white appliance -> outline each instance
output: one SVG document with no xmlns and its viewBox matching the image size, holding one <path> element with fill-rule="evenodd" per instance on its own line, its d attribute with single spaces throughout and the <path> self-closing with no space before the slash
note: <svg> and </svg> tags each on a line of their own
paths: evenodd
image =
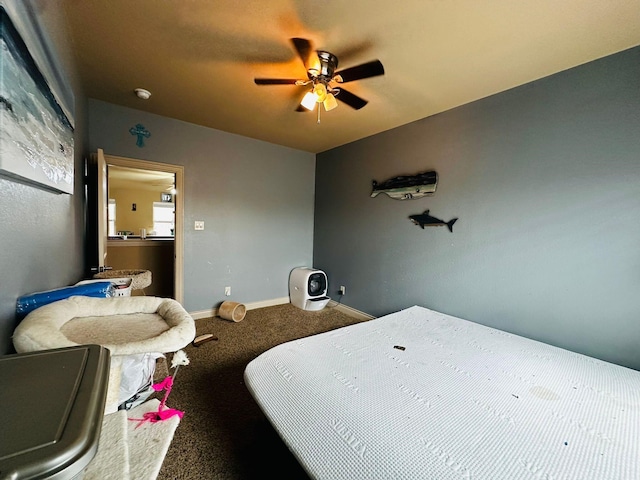
<svg viewBox="0 0 640 480">
<path fill-rule="evenodd" d="M 289 281 L 290 300 L 293 305 L 301 309 L 311 311 L 318 311 L 323 309 L 331 299 L 326 295 L 328 290 L 328 282 L 326 274 L 323 271 L 307 267 L 300 267 L 292 270 Z"/>
</svg>

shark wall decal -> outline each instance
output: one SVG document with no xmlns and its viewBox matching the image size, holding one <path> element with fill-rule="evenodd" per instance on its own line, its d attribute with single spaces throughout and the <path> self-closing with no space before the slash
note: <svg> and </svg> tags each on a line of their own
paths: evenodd
<svg viewBox="0 0 640 480">
<path fill-rule="evenodd" d="M 455 218 L 447 222 L 429 215 L 429 210 L 425 210 L 424 213 L 409 216 L 409 218 L 414 224 L 419 225 L 423 230 L 425 226 L 447 226 L 450 232 L 452 232 L 454 223 L 459 219 Z"/>
</svg>

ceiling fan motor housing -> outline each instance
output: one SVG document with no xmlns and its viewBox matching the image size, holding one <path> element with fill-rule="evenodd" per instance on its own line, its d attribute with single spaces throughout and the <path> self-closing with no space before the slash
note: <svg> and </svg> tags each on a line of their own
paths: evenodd
<svg viewBox="0 0 640 480">
<path fill-rule="evenodd" d="M 338 58 L 330 52 L 318 50 L 317 54 L 320 64 L 319 72 L 313 67 L 308 70 L 308 76 L 310 80 L 316 79 L 326 84 L 331 81 L 338 66 Z"/>
</svg>

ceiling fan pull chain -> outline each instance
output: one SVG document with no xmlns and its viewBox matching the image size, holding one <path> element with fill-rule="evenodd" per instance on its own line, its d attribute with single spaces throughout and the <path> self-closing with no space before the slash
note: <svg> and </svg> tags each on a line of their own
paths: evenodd
<svg viewBox="0 0 640 480">
<path fill-rule="evenodd" d="M 321 120 L 320 118 L 321 114 L 321 105 L 319 102 L 317 105 L 317 124 L 320 124 Z"/>
</svg>

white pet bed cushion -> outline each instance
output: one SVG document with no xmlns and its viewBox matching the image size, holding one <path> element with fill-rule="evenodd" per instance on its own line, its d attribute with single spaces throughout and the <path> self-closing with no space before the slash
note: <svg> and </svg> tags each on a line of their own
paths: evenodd
<svg viewBox="0 0 640 480">
<path fill-rule="evenodd" d="M 188 345 L 195 338 L 195 323 L 193 319 L 178 302 L 172 299 L 156 297 L 122 297 L 96 298 L 81 296 L 74 296 L 43 306 L 29 313 L 14 331 L 13 339 L 14 347 L 18 353 L 73 346 L 83 344 L 99 344 L 109 349 L 112 356 L 139 354 L 149 352 L 174 352 Z"/>
</svg>

